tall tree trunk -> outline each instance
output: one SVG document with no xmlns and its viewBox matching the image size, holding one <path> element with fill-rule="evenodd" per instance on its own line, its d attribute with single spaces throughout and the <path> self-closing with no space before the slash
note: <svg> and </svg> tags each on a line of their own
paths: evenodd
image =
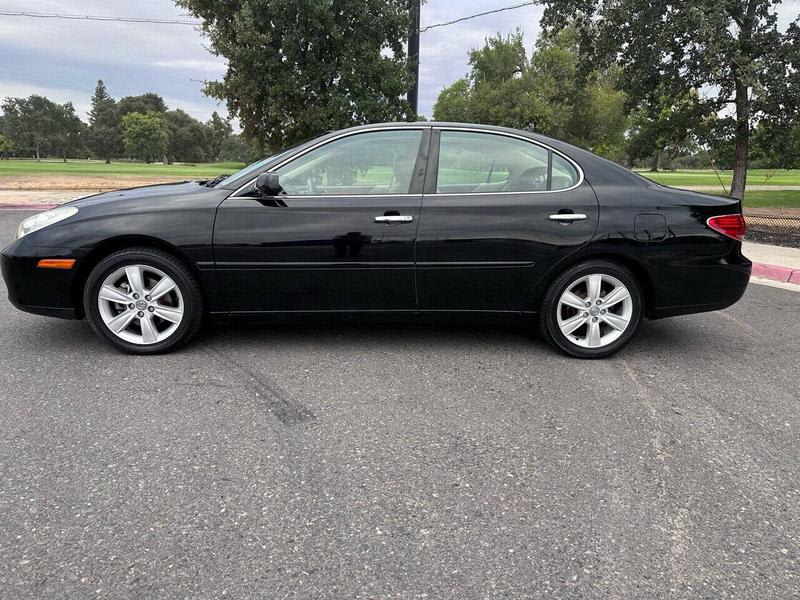
<svg viewBox="0 0 800 600">
<path fill-rule="evenodd" d="M 736 121 L 734 170 L 731 191 L 731 196 L 740 200 L 744 198 L 749 160 L 750 123 L 751 111 L 751 104 L 749 96 L 749 86 L 746 80 L 747 74 L 745 70 L 752 58 L 749 54 L 757 10 L 762 0 L 748 0 L 745 13 L 742 19 L 738 38 L 740 49 L 738 60 L 733 58 L 731 67 L 734 81 L 735 91 Z"/>
<path fill-rule="evenodd" d="M 105 164 L 111 164 L 111 156 L 109 155 L 106 156 Z"/>
<path fill-rule="evenodd" d="M 736 120 L 735 143 L 735 154 L 732 185 L 731 190 L 731 196 L 740 200 L 743 199 L 746 186 L 747 171 L 749 163 L 750 111 L 749 89 L 743 78 L 743 74 L 738 66 L 733 67 L 735 87 Z"/>
<path fill-rule="evenodd" d="M 660 159 L 661 152 L 660 151 L 656 151 L 654 155 L 650 171 L 653 172 L 657 172 L 658 170 Z"/>
</svg>

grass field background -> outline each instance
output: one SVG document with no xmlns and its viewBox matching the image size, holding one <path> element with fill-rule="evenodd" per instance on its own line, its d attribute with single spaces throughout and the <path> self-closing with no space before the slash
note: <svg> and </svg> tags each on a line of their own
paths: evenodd
<svg viewBox="0 0 800 600">
<path fill-rule="evenodd" d="M 720 186 L 720 177 L 727 188 L 731 189 L 732 171 L 720 171 L 718 176 L 713 170 L 681 170 L 679 171 L 662 171 L 653 173 L 648 171 L 636 171 L 641 175 L 662 184 L 676 187 L 689 186 Z M 748 185 L 769 185 L 780 186 L 795 185 L 800 186 L 800 169 L 784 170 L 750 169 L 748 173 L 747 181 Z"/>
<path fill-rule="evenodd" d="M 103 161 L 85 160 L 70 160 L 66 163 L 60 160 L 48 159 L 40 162 L 33 160 L 0 160 L 0 176 L 38 176 L 42 175 L 107 176 L 119 177 L 124 176 L 146 177 L 148 176 L 159 177 L 163 176 L 195 178 L 212 177 L 225 173 L 233 173 L 244 167 L 244 163 L 221 163 L 187 164 L 179 163 L 174 165 L 115 162 L 106 165 Z"/>
<path fill-rule="evenodd" d="M 234 172 L 244 167 L 244 163 L 175 164 L 171 165 L 118 162 L 106 164 L 102 161 L 88 160 L 71 160 L 65 163 L 59 159 L 45 159 L 40 162 L 33 160 L 0 160 L 0 176 L 44 176 L 48 175 L 86 177 L 136 177 L 201 179 Z M 676 187 L 695 186 L 717 187 L 713 193 L 725 194 L 716 174 L 709 170 L 658 171 L 657 172 L 639 171 L 641 175 L 659 183 Z M 786 190 L 764 191 L 747 191 L 744 206 L 754 208 L 763 207 L 800 209 L 800 190 Z M 773 170 L 755 169 L 748 172 L 748 185 L 787 186 L 800 186 L 800 170 Z M 725 185 L 730 189 L 731 171 L 719 172 Z"/>
</svg>

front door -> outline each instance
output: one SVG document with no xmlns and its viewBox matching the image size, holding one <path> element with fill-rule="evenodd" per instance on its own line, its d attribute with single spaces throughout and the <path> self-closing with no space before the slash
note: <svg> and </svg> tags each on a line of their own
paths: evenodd
<svg viewBox="0 0 800 600">
<path fill-rule="evenodd" d="M 517 312 L 534 309 L 529 304 L 539 281 L 553 265 L 592 238 L 598 222 L 598 202 L 592 189 L 581 177 L 578 169 L 566 158 L 544 146 L 517 136 L 470 130 L 444 129 L 433 134 L 431 163 L 432 175 L 425 194 L 417 237 L 417 285 L 421 311 L 466 311 Z"/>
<path fill-rule="evenodd" d="M 276 169 L 285 195 L 264 199 L 254 191 L 236 194 L 221 203 L 215 224 L 214 245 L 217 272 L 231 313 L 348 311 L 415 311 L 416 305 L 414 266 L 414 239 L 420 211 L 430 129 L 397 128 L 347 134 L 305 151 Z"/>
</svg>

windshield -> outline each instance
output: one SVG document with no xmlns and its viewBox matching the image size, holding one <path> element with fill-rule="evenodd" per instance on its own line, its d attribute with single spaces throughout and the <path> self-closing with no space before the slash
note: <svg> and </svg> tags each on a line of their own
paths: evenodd
<svg viewBox="0 0 800 600">
<path fill-rule="evenodd" d="M 273 155 L 268 157 L 247 166 L 241 170 L 233 174 L 227 176 L 214 184 L 212 187 L 223 187 L 227 184 L 251 174 L 255 175 L 262 168 L 269 162 L 280 155 Z"/>
<path fill-rule="evenodd" d="M 244 179 L 248 176 L 254 176 L 265 167 L 268 163 L 276 160 L 310 141 L 307 139 L 292 145 L 278 153 L 274 154 L 247 166 L 241 170 L 233 174 L 229 175 L 217 182 L 212 187 L 224 187 L 228 184 L 240 179 Z"/>
</svg>

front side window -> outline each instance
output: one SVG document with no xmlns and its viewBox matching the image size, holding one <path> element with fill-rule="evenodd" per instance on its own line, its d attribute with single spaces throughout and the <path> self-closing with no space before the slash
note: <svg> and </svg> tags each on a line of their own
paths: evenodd
<svg viewBox="0 0 800 600">
<path fill-rule="evenodd" d="M 565 189 L 575 184 L 578 178 L 577 172 L 569 162 L 542 146 L 523 140 L 497 134 L 460 131 L 441 131 L 436 192 L 442 194 L 466 193 L 529 192 Z M 552 155 L 552 173 L 550 159 Z"/>
<path fill-rule="evenodd" d="M 287 195 L 360 195 L 409 194 L 422 136 L 422 130 L 394 130 L 369 132 L 341 138 L 309 152 L 277 170 L 280 177 L 280 183 Z"/>
</svg>

